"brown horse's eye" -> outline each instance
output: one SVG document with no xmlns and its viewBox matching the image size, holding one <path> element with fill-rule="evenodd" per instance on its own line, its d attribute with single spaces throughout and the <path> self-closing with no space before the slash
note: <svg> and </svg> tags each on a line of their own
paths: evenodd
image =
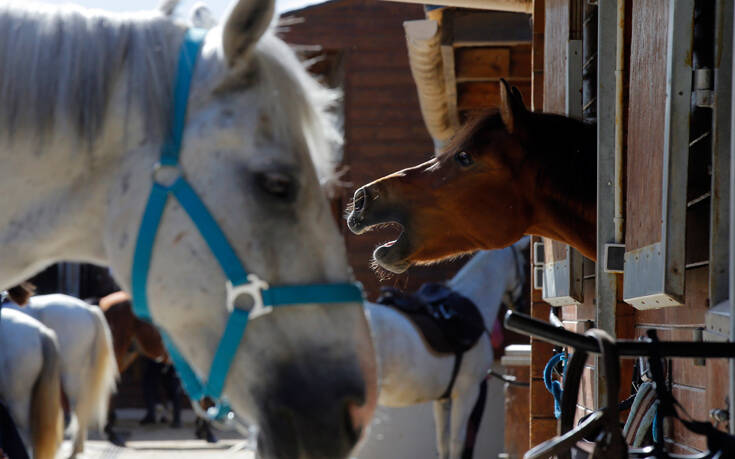
<svg viewBox="0 0 735 459">
<path fill-rule="evenodd" d="M 468 153 L 464 151 L 459 151 L 461 152 L 456 153 L 454 157 L 458 164 L 463 167 L 467 167 L 471 166 L 474 162 L 472 156 Z"/>
</svg>

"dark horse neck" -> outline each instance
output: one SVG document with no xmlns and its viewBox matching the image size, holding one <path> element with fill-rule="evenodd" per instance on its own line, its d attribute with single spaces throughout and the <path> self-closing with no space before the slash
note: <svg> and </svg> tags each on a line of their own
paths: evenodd
<svg viewBox="0 0 735 459">
<path fill-rule="evenodd" d="M 528 135 L 524 143 L 529 157 L 534 165 L 536 186 L 534 201 L 540 204 L 534 207 L 534 217 L 529 233 L 548 237 L 569 244 L 591 259 L 596 260 L 596 186 L 597 181 L 596 126 L 566 117 L 557 115 L 534 113 L 528 116 Z"/>
</svg>

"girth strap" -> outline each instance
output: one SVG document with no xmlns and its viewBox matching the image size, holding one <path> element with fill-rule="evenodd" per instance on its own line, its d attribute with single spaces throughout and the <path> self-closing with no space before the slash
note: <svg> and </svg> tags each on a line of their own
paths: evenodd
<svg viewBox="0 0 735 459">
<path fill-rule="evenodd" d="M 459 372 L 463 358 L 463 352 L 457 352 L 455 355 L 454 365 L 453 366 L 451 378 L 449 383 L 443 394 L 439 398 L 439 400 L 446 400 L 450 398 L 453 387 L 456 381 L 457 376 Z"/>
</svg>

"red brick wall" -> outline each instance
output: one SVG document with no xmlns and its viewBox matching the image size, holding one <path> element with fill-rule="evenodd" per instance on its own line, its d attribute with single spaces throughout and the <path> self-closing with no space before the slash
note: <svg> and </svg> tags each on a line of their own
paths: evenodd
<svg viewBox="0 0 735 459">
<path fill-rule="evenodd" d="M 343 76 L 345 131 L 344 164 L 350 168 L 344 180 L 353 183 L 340 196 L 342 208 L 349 202 L 355 189 L 386 174 L 430 159 L 433 155 L 433 143 L 423 123 L 415 86 L 411 76 L 402 22 L 406 20 L 425 18 L 422 6 L 373 0 L 337 0 L 285 14 L 284 19 L 300 18 L 304 21 L 291 25 L 280 35 L 289 43 L 295 45 L 319 45 L 327 52 L 340 54 Z M 374 299 L 381 282 L 370 267 L 373 248 L 398 234 L 383 231 L 359 236 L 351 235 L 343 221 L 339 223 L 344 232 L 350 261 L 358 280 L 364 284 L 370 298 Z M 431 267 L 413 267 L 408 273 L 381 281 L 383 285 L 393 285 L 413 290 L 425 281 L 449 279 L 459 265 L 446 263 Z"/>
</svg>

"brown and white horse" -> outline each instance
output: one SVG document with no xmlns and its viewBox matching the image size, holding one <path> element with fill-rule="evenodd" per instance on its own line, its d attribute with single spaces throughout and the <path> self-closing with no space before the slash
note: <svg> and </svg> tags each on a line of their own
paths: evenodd
<svg viewBox="0 0 735 459">
<path fill-rule="evenodd" d="M 422 164 L 391 174 L 357 189 L 347 223 L 352 232 L 359 234 L 384 224 L 396 224 L 403 229 L 397 239 L 377 248 L 374 253 L 375 262 L 389 271 L 401 273 L 414 264 L 427 264 L 463 253 L 506 247 L 525 234 L 541 235 L 570 244 L 591 259 L 596 259 L 596 127 L 561 115 L 537 113 L 527 110 L 517 89 L 511 90 L 503 80 L 501 84 L 502 106 L 466 124 L 437 156 Z"/>
</svg>

